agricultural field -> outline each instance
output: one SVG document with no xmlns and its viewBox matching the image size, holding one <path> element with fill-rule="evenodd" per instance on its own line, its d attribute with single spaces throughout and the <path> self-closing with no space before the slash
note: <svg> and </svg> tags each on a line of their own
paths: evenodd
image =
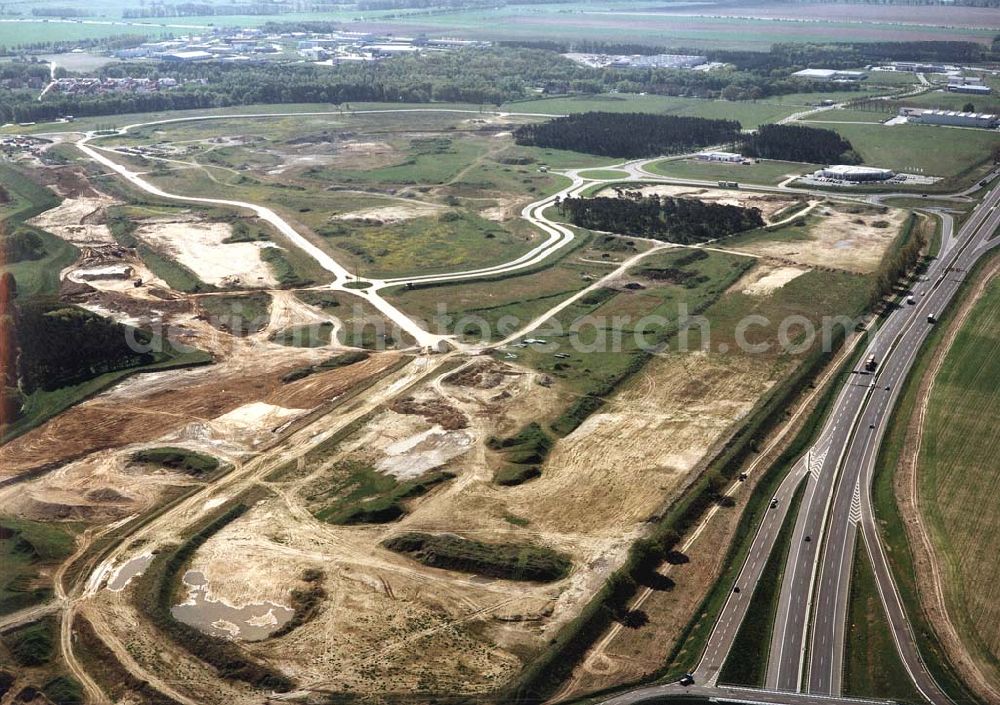
<svg viewBox="0 0 1000 705">
<path fill-rule="evenodd" d="M 716 119 L 737 119 L 745 129 L 753 129 L 761 124 L 775 122 L 807 107 L 816 105 L 822 100 L 843 98 L 846 94 L 832 91 L 828 94 L 824 93 L 794 94 L 754 101 L 731 101 L 665 96 L 625 94 L 610 94 L 549 98 L 509 103 L 502 106 L 503 110 L 533 114 L 566 114 L 591 111 L 618 112 L 647 112 Z M 852 93 L 851 97 L 863 96 L 863 92 Z"/>
<path fill-rule="evenodd" d="M 902 8 L 886 13 L 894 19 L 859 22 L 829 16 L 815 21 L 784 21 L 789 11 L 771 6 L 769 14 L 760 16 L 723 16 L 716 7 L 704 12 L 687 8 L 664 8 L 661 2 L 647 4 L 612 5 L 592 12 L 569 13 L 559 4 L 532 6 L 530 12 L 517 8 L 478 9 L 439 13 L 431 19 L 416 15 L 390 19 L 358 22 L 358 26 L 372 30 L 450 36 L 458 35 L 483 39 L 564 40 L 588 39 L 601 41 L 642 43 L 652 45 L 749 49 L 762 51 L 779 42 L 826 42 L 843 40 L 845 36 L 857 41 L 965 40 L 988 43 L 994 34 L 981 28 L 995 25 L 995 21 L 975 12 L 963 13 L 971 18 L 957 26 L 943 15 L 939 26 L 929 26 L 924 18 Z"/>
<path fill-rule="evenodd" d="M 982 553 L 1000 527 L 1000 510 L 991 493 L 982 490 L 998 480 L 995 456 L 998 451 L 996 435 L 987 430 L 986 409 L 994 409 L 998 402 L 995 376 L 1000 365 L 1000 280 L 993 278 L 960 328 L 945 357 L 933 386 L 923 426 L 919 473 L 920 510 L 931 536 L 950 615 L 969 650 L 984 664 L 995 663 L 1000 649 L 996 636 L 999 615 L 989 594 L 1000 577 L 996 561 Z"/>
</svg>

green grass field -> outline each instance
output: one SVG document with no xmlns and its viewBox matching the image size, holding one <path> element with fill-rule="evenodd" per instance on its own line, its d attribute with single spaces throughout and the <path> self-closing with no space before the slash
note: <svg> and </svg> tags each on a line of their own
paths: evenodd
<svg viewBox="0 0 1000 705">
<path fill-rule="evenodd" d="M 994 131 L 940 127 L 921 125 L 899 125 L 890 127 L 871 125 L 844 125 L 829 126 L 849 140 L 866 164 L 906 172 L 916 171 L 930 175 L 952 178 L 968 175 L 989 160 L 992 149 L 1000 144 L 1000 133 Z"/>
<path fill-rule="evenodd" d="M 645 288 L 630 291 L 598 290 L 583 297 L 534 330 L 529 337 L 539 337 L 549 342 L 547 346 L 530 346 L 509 351 L 518 356 L 520 362 L 549 374 L 576 392 L 586 393 L 598 389 L 630 367 L 643 342 L 651 348 L 676 330 L 681 306 L 687 306 L 689 311 L 701 311 L 718 297 L 752 262 L 749 258 L 714 252 L 692 262 L 684 262 L 693 252 L 687 249 L 676 249 L 650 255 L 630 271 L 630 277 Z M 685 284 L 655 279 L 651 272 L 675 267 L 691 273 L 693 277 Z M 648 319 L 650 325 L 640 328 L 639 320 L 656 316 Z M 567 356 L 556 358 L 554 353 Z M 620 334 L 621 344 L 615 342 Z"/>
<path fill-rule="evenodd" d="M 17 519 L 0 518 L 0 600 L 0 615 L 7 614 L 48 599 L 52 596 L 51 582 L 42 576 L 56 563 L 70 554 L 73 548 L 72 532 L 66 527 Z"/>
<path fill-rule="evenodd" d="M 435 216 L 417 218 L 394 224 L 344 225 L 326 230 L 335 234 L 325 238 L 329 246 L 338 250 L 337 259 L 352 271 L 371 277 L 397 277 L 455 271 L 467 267 L 499 264 L 516 258 L 538 243 L 540 236 L 530 238 L 512 233 L 499 224 L 464 211 L 450 210 Z"/>
<path fill-rule="evenodd" d="M 430 330 L 454 330 L 466 340 L 496 340 L 512 332 L 586 286 L 592 281 L 608 271 L 608 266 L 576 262 L 572 254 L 566 253 L 563 260 L 545 269 L 544 273 L 535 272 L 511 276 L 492 281 L 463 282 L 410 289 L 396 287 L 385 291 L 386 298 L 402 308 L 410 316 L 429 322 Z"/>
<path fill-rule="evenodd" d="M 993 559 L 991 549 L 1000 539 L 1000 498 L 990 490 L 1000 481 L 1000 465 L 995 461 L 1000 450 L 1000 439 L 995 432 L 995 413 L 1000 407 L 1000 279 L 994 278 L 959 332 L 934 383 L 925 424 L 919 474 L 921 507 L 942 565 L 948 608 L 968 646 L 984 661 L 996 668 L 1000 662 L 1000 606 L 990 597 L 993 586 L 1000 583 L 1000 564 Z"/>
<path fill-rule="evenodd" d="M 752 128 L 764 123 L 774 122 L 800 110 L 807 100 L 813 103 L 822 99 L 819 94 L 798 94 L 798 102 L 792 102 L 787 95 L 785 104 L 766 100 L 732 102 L 728 101 L 652 95 L 618 94 L 604 94 L 593 96 L 578 96 L 541 99 L 508 103 L 502 108 L 513 112 L 563 114 L 593 111 L 614 112 L 647 112 L 709 118 L 738 120 L 744 128 Z"/>
<path fill-rule="evenodd" d="M 925 702 L 913 685 L 900 659 L 881 603 L 870 560 L 860 538 L 855 551 L 849 599 L 847 633 L 844 658 L 843 689 L 844 696 L 855 696 L 892 699 L 902 703 L 914 704 Z"/>
<path fill-rule="evenodd" d="M 650 172 L 670 177 L 699 180 L 722 180 L 751 183 L 768 184 L 778 184 L 790 175 L 798 175 L 815 171 L 819 165 L 766 160 L 751 164 L 735 164 L 720 162 L 709 162 L 690 159 L 667 159 L 650 164 L 647 168 Z"/>
</svg>

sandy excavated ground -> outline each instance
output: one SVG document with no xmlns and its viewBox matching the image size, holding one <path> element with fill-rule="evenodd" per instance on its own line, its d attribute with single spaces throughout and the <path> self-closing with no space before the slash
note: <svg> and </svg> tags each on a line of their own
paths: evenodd
<svg viewBox="0 0 1000 705">
<path fill-rule="evenodd" d="M 391 224 L 415 218 L 435 215 L 445 210 L 445 206 L 429 203 L 409 202 L 396 205 L 371 208 L 362 210 L 354 211 L 334 216 L 333 220 L 359 220 L 378 221 L 384 224 Z"/>
<path fill-rule="evenodd" d="M 148 219 L 143 222 L 136 231 L 135 235 L 182 264 L 207 283 L 218 286 L 237 284 L 248 287 L 271 287 L 278 284 L 269 267 L 260 257 L 261 248 L 273 244 L 252 242 L 222 244 L 233 232 L 227 223 L 206 223 L 183 221 Z"/>
<path fill-rule="evenodd" d="M 642 187 L 637 190 L 644 195 L 656 195 L 689 198 L 696 198 L 703 201 L 729 205 L 760 209 L 763 217 L 767 220 L 775 213 L 794 203 L 796 199 L 781 195 L 674 185 L 651 185 Z M 614 189 L 606 189 L 600 193 L 605 196 L 614 194 Z"/>
<path fill-rule="evenodd" d="M 556 390 L 538 385 L 539 374 L 486 359 L 411 392 L 403 413 L 387 409 L 373 417 L 331 455 L 272 484 L 280 498 L 264 502 L 199 548 L 191 567 L 206 574 L 214 595 L 236 606 L 267 601 L 285 605 L 307 567 L 323 570 L 329 599 L 314 620 L 277 640 L 251 644 L 249 648 L 286 670 L 305 687 L 345 689 L 369 693 L 412 690 L 422 686 L 434 692 L 483 693 L 510 678 L 522 665 L 522 655 L 536 651 L 594 592 L 623 558 L 651 514 L 690 476 L 690 472 L 786 370 L 781 362 L 696 353 L 668 355 L 652 362 L 609 406 L 555 446 L 540 478 L 518 487 L 497 487 L 491 477 L 503 458 L 484 447 L 488 436 L 512 434 L 529 421 L 547 418 L 564 400 Z M 379 547 L 384 538 L 405 530 L 445 531 L 485 541 L 531 542 L 569 553 L 575 565 L 569 578 L 547 585 L 498 580 L 429 568 Z M 432 466 L 449 470 L 457 476 L 407 504 L 408 515 L 387 525 L 339 526 L 319 522 L 311 513 L 329 499 L 309 500 L 336 482 L 344 461 L 362 462 L 406 478 Z M 195 690 L 210 703 L 226 699 L 206 680 Z M 509 516 L 527 518 L 527 526 L 512 525 Z"/>
<path fill-rule="evenodd" d="M 899 209 L 889 209 L 883 214 L 855 214 L 848 212 L 851 207 L 827 205 L 814 209 L 809 217 L 812 224 L 809 229 L 809 239 L 782 239 L 780 230 L 776 231 L 774 240 L 756 239 L 748 244 L 740 244 L 737 249 L 777 258 L 808 266 L 832 267 L 862 273 L 870 273 L 877 269 L 885 251 L 897 235 L 907 216 L 907 211 Z M 874 223 L 887 223 L 887 227 L 877 227 Z"/>
<path fill-rule="evenodd" d="M 381 141 L 359 141 L 321 140 L 298 144 L 285 144 L 280 149 L 272 148 L 268 152 L 284 160 L 284 165 L 265 171 L 269 175 L 280 175 L 292 169 L 303 169 L 318 166 L 331 166 L 342 169 L 368 170 L 392 165 L 399 162 L 403 153 L 388 143 Z"/>
<path fill-rule="evenodd" d="M 648 518 L 735 422 L 739 421 L 780 377 L 783 365 L 745 357 L 698 353 L 667 354 L 650 363 L 602 412 L 592 415 L 583 425 L 556 445 L 543 470 L 542 479 L 510 489 L 508 505 L 513 513 L 531 518 L 537 530 L 615 534 L 632 530 Z"/>
<path fill-rule="evenodd" d="M 105 209 L 117 203 L 109 197 L 98 195 L 98 196 L 67 198 L 58 206 L 42 213 L 29 221 L 29 224 L 50 232 L 71 243 L 80 246 L 114 244 L 115 242 L 105 221 Z"/>
<path fill-rule="evenodd" d="M 195 482 L 190 476 L 162 470 L 154 471 L 129 464 L 129 459 L 138 446 L 97 452 L 79 461 L 69 463 L 33 481 L 0 490 L 0 514 L 40 521 L 61 521 L 110 522 L 150 509 L 169 489 Z"/>
<path fill-rule="evenodd" d="M 291 369 L 318 361 L 330 353 L 289 347 L 282 355 L 247 345 L 245 350 L 228 361 L 207 367 L 136 375 L 113 388 L 70 409 L 41 426 L 0 447 L 0 480 L 51 463 L 64 463 L 94 452 L 136 443 L 149 444 L 159 439 L 185 440 L 190 444 L 201 442 L 207 452 L 245 452 L 259 434 L 271 436 L 273 419 L 266 414 L 259 419 L 260 425 L 251 424 L 234 438 L 220 439 L 212 435 L 212 424 L 229 413 L 257 401 L 293 410 L 308 409 L 336 398 L 361 381 L 388 368 L 398 360 L 398 356 L 389 353 L 376 355 L 359 364 L 313 375 L 289 384 L 282 384 L 281 376 Z"/>
<path fill-rule="evenodd" d="M 747 295 L 764 296 L 771 294 L 799 276 L 806 273 L 810 269 L 799 267 L 775 265 L 762 261 L 748 271 L 745 275 L 732 285 L 729 291 L 739 291 Z"/>
</svg>

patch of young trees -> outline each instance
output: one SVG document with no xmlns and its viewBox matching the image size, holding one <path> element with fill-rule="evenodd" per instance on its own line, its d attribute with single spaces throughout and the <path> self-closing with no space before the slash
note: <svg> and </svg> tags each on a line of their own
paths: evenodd
<svg viewBox="0 0 1000 705">
<path fill-rule="evenodd" d="M 593 230 L 612 232 L 684 244 L 704 242 L 762 226 L 764 222 L 759 209 L 705 202 L 695 199 L 655 195 L 644 196 L 637 191 L 623 191 L 621 197 L 569 198 L 561 202 L 560 209 L 574 225 Z"/>
<path fill-rule="evenodd" d="M 732 141 L 739 133 L 741 127 L 738 121 L 637 113 L 586 112 L 557 118 L 541 123 L 526 124 L 514 131 L 517 144 L 577 151 L 609 157 L 636 158 L 672 153 L 693 149 L 706 145 Z"/>
<path fill-rule="evenodd" d="M 738 142 L 738 149 L 744 154 L 751 157 L 824 164 L 837 163 L 856 164 L 862 161 L 860 157 L 853 149 L 851 143 L 832 130 L 795 125 L 768 124 L 760 127 L 755 133 L 742 135 Z"/>
<path fill-rule="evenodd" d="M 21 227 L 6 235 L 0 235 L 0 263 L 11 264 L 26 261 L 39 260 L 46 256 L 46 252 L 44 242 L 40 236 L 32 230 Z"/>
</svg>

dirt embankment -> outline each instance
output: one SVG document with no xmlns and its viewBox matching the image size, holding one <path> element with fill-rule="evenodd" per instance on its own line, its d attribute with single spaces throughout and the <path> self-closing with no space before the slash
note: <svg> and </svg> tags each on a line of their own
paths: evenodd
<svg viewBox="0 0 1000 705">
<path fill-rule="evenodd" d="M 94 452 L 129 444 L 148 443 L 172 433 L 182 433 L 185 428 L 205 430 L 219 417 L 256 401 L 290 409 L 307 410 L 340 396 L 356 384 L 394 364 L 398 357 L 392 354 L 376 355 L 359 364 L 316 374 L 288 384 L 282 382 L 283 375 L 301 365 L 317 361 L 317 352 L 296 350 L 279 356 L 261 354 L 247 359 L 236 358 L 210 367 L 138 375 L 108 391 L 70 409 L 38 428 L 0 447 L 0 465 L 3 479 L 44 465 L 67 462 Z M 260 424 L 250 424 L 249 434 L 270 433 L 269 419 L 261 417 Z"/>
</svg>

